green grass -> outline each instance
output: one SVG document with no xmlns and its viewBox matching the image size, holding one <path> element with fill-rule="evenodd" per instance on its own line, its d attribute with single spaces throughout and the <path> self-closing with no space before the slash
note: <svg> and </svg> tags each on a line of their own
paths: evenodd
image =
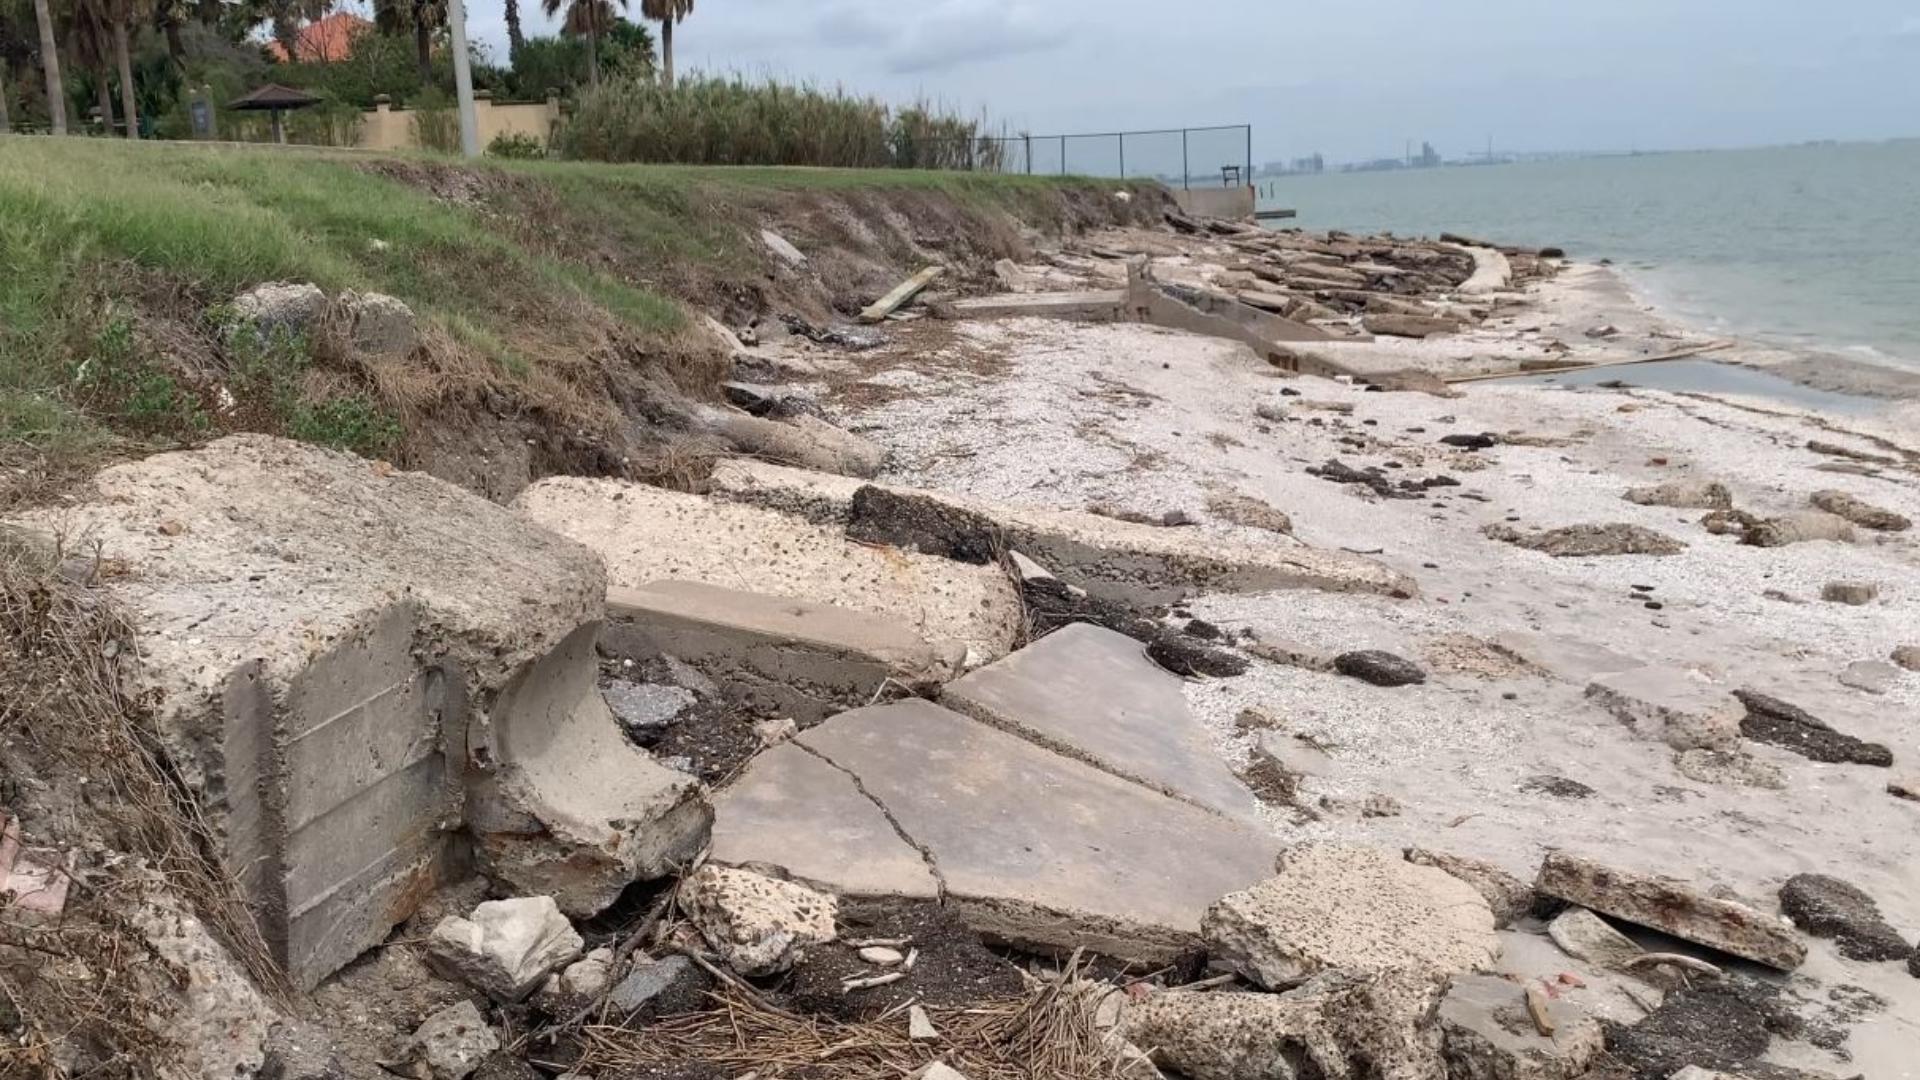
<svg viewBox="0 0 1920 1080">
<path fill-rule="evenodd" d="M 932 191 L 963 205 L 1003 209 L 1022 217 L 1056 204 L 1061 189 L 1090 180 L 887 169 L 740 168 L 494 160 L 451 169 L 451 159 L 338 151 L 0 137 L 0 449 L 21 444 L 55 455 L 93 449 L 116 438 L 187 442 L 235 422 L 212 399 L 213 388 L 186 381 L 140 350 L 137 319 L 158 301 L 175 324 L 190 326 L 212 353 L 224 351 L 215 323 L 226 300 L 262 281 L 310 281 L 333 295 L 350 288 L 399 296 L 463 350 L 487 359 L 509 384 L 538 382 L 543 364 L 588 350 L 567 321 L 590 309 L 643 345 L 675 334 L 686 318 L 671 290 L 687 280 L 746 281 L 763 275 L 765 255 L 744 226 L 780 195 Z M 371 397 L 348 386 L 324 401 L 304 401 L 280 381 L 259 387 L 259 410 L 287 434 L 371 453 L 390 448 L 402 433 Z M 476 183 L 479 199 L 439 199 L 408 179 L 433 169 Z M 232 390 L 240 394 L 248 381 L 234 374 Z"/>
</svg>

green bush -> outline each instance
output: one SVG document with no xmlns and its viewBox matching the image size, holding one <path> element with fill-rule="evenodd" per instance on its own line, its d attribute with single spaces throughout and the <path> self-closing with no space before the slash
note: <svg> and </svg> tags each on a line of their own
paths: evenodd
<svg viewBox="0 0 1920 1080">
<path fill-rule="evenodd" d="M 1003 161 L 998 142 L 981 139 L 980 124 L 919 103 L 896 113 L 879 100 L 808 86 L 730 78 L 692 77 L 669 89 L 646 77 L 611 80 L 581 96 L 572 114 L 557 130 L 553 148 L 563 157 L 604 161 L 739 165 L 998 169 Z"/>
<path fill-rule="evenodd" d="M 545 146 L 538 138 L 522 133 L 503 133 L 496 136 L 487 147 L 487 155 L 495 157 L 509 159 L 528 160 L 541 159 L 546 156 Z"/>
</svg>

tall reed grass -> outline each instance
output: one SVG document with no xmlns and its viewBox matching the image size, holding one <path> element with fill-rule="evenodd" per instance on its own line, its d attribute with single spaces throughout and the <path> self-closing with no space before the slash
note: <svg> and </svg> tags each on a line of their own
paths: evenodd
<svg viewBox="0 0 1920 1080">
<path fill-rule="evenodd" d="M 1000 170 L 1007 160 L 1001 142 L 983 137 L 982 124 L 923 102 L 896 110 L 874 98 L 773 81 L 753 81 L 737 77 L 688 77 L 670 89 L 644 77 L 616 79 L 582 95 L 571 115 L 556 131 L 555 146 L 564 157 L 599 161 L 737 165 Z"/>
</svg>

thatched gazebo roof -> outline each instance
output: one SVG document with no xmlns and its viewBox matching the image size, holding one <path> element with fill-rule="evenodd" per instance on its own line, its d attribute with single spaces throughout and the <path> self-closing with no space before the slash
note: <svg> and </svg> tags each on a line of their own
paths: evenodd
<svg viewBox="0 0 1920 1080">
<path fill-rule="evenodd" d="M 297 109 L 319 104 L 322 99 L 304 91 L 275 84 L 268 84 L 257 88 L 230 103 L 227 108 L 238 111 L 276 111 Z"/>
</svg>

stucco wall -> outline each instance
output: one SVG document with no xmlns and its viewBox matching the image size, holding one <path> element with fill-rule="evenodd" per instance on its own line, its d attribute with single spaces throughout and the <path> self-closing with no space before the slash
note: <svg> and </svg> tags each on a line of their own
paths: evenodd
<svg viewBox="0 0 1920 1080">
<path fill-rule="evenodd" d="M 550 98 L 542 103 L 496 103 L 485 97 L 476 97 L 475 109 L 480 145 L 483 150 L 499 135 L 527 135 L 546 145 L 553 126 L 562 115 L 559 98 Z M 422 146 L 415 123 L 417 111 L 396 108 L 381 102 L 373 111 L 362 113 L 358 144 L 359 148 L 377 150 L 403 150 L 418 149 Z"/>
</svg>

